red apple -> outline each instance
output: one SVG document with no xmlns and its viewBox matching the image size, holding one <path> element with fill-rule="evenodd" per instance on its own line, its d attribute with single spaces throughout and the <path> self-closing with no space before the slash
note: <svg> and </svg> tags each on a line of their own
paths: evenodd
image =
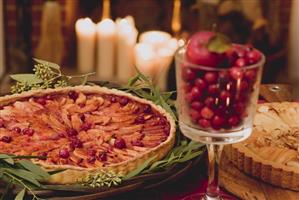
<svg viewBox="0 0 299 200">
<path fill-rule="evenodd" d="M 193 35 L 190 39 L 187 45 L 187 49 L 186 54 L 188 61 L 195 64 L 200 65 L 208 66 L 212 67 L 216 67 L 223 62 L 225 58 L 225 54 L 221 54 L 208 51 L 207 45 L 211 39 L 215 36 L 215 33 L 210 31 L 202 31 Z"/>
</svg>

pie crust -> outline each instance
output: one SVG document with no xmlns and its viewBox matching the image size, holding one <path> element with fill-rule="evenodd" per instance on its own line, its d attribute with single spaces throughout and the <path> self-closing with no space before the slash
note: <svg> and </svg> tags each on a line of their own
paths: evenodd
<svg viewBox="0 0 299 200">
<path fill-rule="evenodd" d="M 101 137 L 107 136 L 108 138 L 101 141 L 105 148 L 105 153 L 109 154 L 110 151 L 114 153 L 111 157 L 111 162 L 106 159 L 98 162 L 98 165 L 94 164 L 88 165 L 83 163 L 88 163 L 85 159 L 81 159 L 78 165 L 68 158 L 62 163 L 63 159 L 56 156 L 48 157 L 46 160 L 36 159 L 31 160 L 47 170 L 67 169 L 53 176 L 46 182 L 54 184 L 70 184 L 75 183 L 85 178 L 90 174 L 106 170 L 112 171 L 121 175 L 125 175 L 135 169 L 145 161 L 155 156 L 153 162 L 162 158 L 167 154 L 174 145 L 175 137 L 175 123 L 172 117 L 162 108 L 149 101 L 119 90 L 96 86 L 77 86 L 75 87 L 69 87 L 54 89 L 36 90 L 0 97 L 0 139 L 6 134 L 12 134 L 12 142 L 15 138 L 22 137 L 29 141 L 27 145 L 22 138 L 23 146 L 34 146 L 29 142 L 34 140 L 37 143 L 42 141 L 36 141 L 36 137 L 42 138 L 46 134 L 36 131 L 34 134 L 35 139 L 32 139 L 19 130 L 11 126 L 13 119 L 9 117 L 14 108 L 17 107 L 20 102 L 31 103 L 38 106 L 44 107 L 52 102 L 60 102 L 64 101 L 64 104 L 71 104 L 67 107 L 77 106 L 78 110 L 88 106 L 87 101 L 94 98 L 100 100 L 106 112 L 101 113 L 101 105 L 91 111 L 82 112 L 84 116 L 93 116 L 93 113 L 98 112 L 100 117 L 110 117 L 110 122 L 100 122 L 100 125 L 93 124 L 95 130 L 99 127 L 109 127 L 109 124 L 113 123 L 120 127 L 116 129 L 117 134 L 110 134 L 109 130 L 102 131 L 103 136 L 97 132 L 93 139 L 87 141 L 92 144 L 90 148 L 98 148 L 98 144 Z M 128 111 L 128 119 L 133 120 L 136 111 L 136 116 L 135 121 L 130 123 L 127 128 L 130 129 L 132 126 L 144 128 L 140 130 L 138 129 L 135 134 L 147 139 L 142 146 L 131 144 L 129 139 L 125 139 L 126 147 L 115 147 L 115 143 L 119 136 L 125 138 L 128 131 L 131 135 L 131 130 L 123 131 L 124 129 L 118 130 L 127 123 L 121 121 L 126 115 Z M 18 146 L 19 144 L 10 145 L 0 140 L 0 153 L 9 153 L 13 152 L 18 155 L 25 155 L 24 151 Z M 26 104 L 24 104 L 24 112 L 21 112 L 19 118 L 24 113 L 24 118 L 36 118 L 41 113 L 38 111 L 32 112 L 32 116 L 26 109 Z M 51 110 L 47 113 L 41 111 L 48 119 L 52 119 L 50 114 L 57 111 L 59 117 L 55 116 L 57 120 L 63 121 L 59 113 L 63 112 L 63 109 L 59 107 L 56 111 Z M 79 148 L 73 147 L 68 154 L 73 155 L 76 149 L 80 152 L 86 150 L 87 143 L 83 140 Z M 64 132 L 62 136 L 66 138 L 45 142 L 45 146 L 61 141 L 69 141 Z M 52 99 L 46 101 L 46 105 L 40 105 L 36 99 L 48 97 L 50 95 Z M 143 114 L 146 113 L 138 109 L 149 105 L 151 109 L 150 114 Z M 76 99 L 70 100 L 69 96 L 70 92 L 74 92 L 78 95 Z M 142 116 L 141 126 L 135 125 L 137 116 Z M 89 131 L 83 131 L 77 130 L 78 132 L 76 137 L 80 137 Z M 83 105 L 78 102 L 82 95 L 86 104 Z M 121 104 L 119 99 L 125 99 L 130 103 Z M 161 127 L 166 127 L 163 129 L 165 136 L 159 132 L 154 136 L 155 132 L 161 131 Z M 152 129 L 151 134 L 147 135 L 144 127 L 148 127 L 147 131 Z M 156 121 L 163 120 L 164 123 L 155 126 Z M 7 123 L 10 128 L 3 126 L 6 116 Z M 34 149 L 29 151 L 32 156 L 36 154 Z M 124 157 L 118 158 L 117 159 L 117 152 Z M 111 117 L 116 113 L 121 113 L 119 116 Z M 73 115 L 77 115 L 76 110 L 73 109 Z M 68 117 L 72 123 L 72 115 Z M 119 120 L 119 122 L 113 122 L 112 119 Z M 109 112 L 109 106 L 114 109 Z M 37 148 L 39 152 L 44 148 Z M 115 164 L 113 159 L 119 160 Z M 61 147 L 56 147 L 57 151 Z M 56 164 L 53 160 L 58 160 Z M 20 149 L 13 151 L 14 148 Z M 46 133 L 47 128 L 44 127 Z M 132 111 L 133 107 L 136 110 Z M 157 140 L 161 139 L 161 141 L 154 141 Z M 76 126 L 72 124 L 69 126 Z M 139 139 L 142 141 L 146 139 Z M 117 99 L 111 99 L 112 97 Z"/>
<path fill-rule="evenodd" d="M 277 186 L 294 190 L 299 191 L 299 103 L 293 102 L 284 102 L 282 103 L 266 103 L 258 105 L 257 112 L 254 121 L 254 129 L 252 135 L 246 140 L 240 143 L 229 145 L 225 148 L 225 152 L 238 169 L 250 175 Z"/>
</svg>

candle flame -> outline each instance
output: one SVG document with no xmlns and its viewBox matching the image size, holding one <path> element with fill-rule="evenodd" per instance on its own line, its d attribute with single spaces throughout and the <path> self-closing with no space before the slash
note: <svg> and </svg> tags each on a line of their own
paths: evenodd
<svg viewBox="0 0 299 200">
<path fill-rule="evenodd" d="M 110 0 L 103 0 L 103 8 L 102 15 L 102 19 L 110 18 Z"/>
<path fill-rule="evenodd" d="M 181 17 L 180 19 L 181 15 L 180 11 L 181 9 L 181 1 L 179 0 L 174 0 L 173 14 L 171 26 L 172 27 L 172 31 L 177 35 L 181 29 Z"/>
</svg>

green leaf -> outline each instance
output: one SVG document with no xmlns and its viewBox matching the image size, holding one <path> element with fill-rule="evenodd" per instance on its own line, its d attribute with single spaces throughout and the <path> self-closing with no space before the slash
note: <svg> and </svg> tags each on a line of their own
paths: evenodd
<svg viewBox="0 0 299 200">
<path fill-rule="evenodd" d="M 40 187 L 40 184 L 37 179 L 40 177 L 32 173 L 25 170 L 19 169 L 14 169 L 6 168 L 5 170 L 6 172 L 16 176 L 25 180 L 35 185 L 36 186 Z"/>
<path fill-rule="evenodd" d="M 53 175 L 59 173 L 60 173 L 67 170 L 68 169 L 57 169 L 59 170 L 49 171 L 48 172 L 49 175 Z"/>
<path fill-rule="evenodd" d="M 227 51 L 231 46 L 231 43 L 229 39 L 225 36 L 222 34 L 218 33 L 213 37 L 211 38 L 207 45 L 207 47 L 210 52 L 219 53 L 223 53 Z"/>
<path fill-rule="evenodd" d="M 158 156 L 153 156 L 155 157 L 150 158 L 144 162 L 144 163 L 134 170 L 132 171 L 124 177 L 124 180 L 126 180 L 133 177 L 137 175 L 147 167 L 149 166 L 149 164 Z"/>
<path fill-rule="evenodd" d="M 30 161 L 28 160 L 19 160 L 18 163 L 20 164 L 26 169 L 32 172 L 33 173 L 34 173 L 42 178 L 46 178 L 45 179 L 50 177 L 50 175 L 44 170 L 37 165 L 36 165 Z"/>
<path fill-rule="evenodd" d="M 9 164 L 14 165 L 14 160 L 11 158 L 7 158 L 5 159 L 2 160 L 6 162 Z"/>
<path fill-rule="evenodd" d="M 26 189 L 25 188 L 23 189 L 19 192 L 15 198 L 15 200 L 23 200 L 25 195 Z"/>
<path fill-rule="evenodd" d="M 41 59 L 34 58 L 32 59 L 38 63 L 43 64 L 52 68 L 56 70 L 60 70 L 60 66 L 58 64 L 46 61 Z"/>
<path fill-rule="evenodd" d="M 22 83 L 31 85 L 38 84 L 43 82 L 43 80 L 38 78 L 35 74 L 13 74 L 15 75 L 10 75 L 10 77 L 14 80 Z"/>
</svg>

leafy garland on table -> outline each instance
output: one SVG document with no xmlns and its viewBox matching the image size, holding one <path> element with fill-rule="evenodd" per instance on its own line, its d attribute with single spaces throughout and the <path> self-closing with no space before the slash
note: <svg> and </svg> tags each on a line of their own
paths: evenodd
<svg viewBox="0 0 299 200">
<path fill-rule="evenodd" d="M 164 159 L 154 162 L 155 157 L 150 158 L 137 168 L 125 176 L 118 175 L 111 171 L 102 171 L 96 174 L 93 174 L 80 181 L 80 184 L 91 187 L 100 187 L 105 186 L 109 187 L 118 185 L 124 180 L 128 180 L 133 177 L 142 174 L 153 172 L 167 168 L 176 163 L 182 163 L 192 159 L 202 154 L 204 150 L 202 144 L 180 137 L 178 133 L 175 146 Z M 46 188 L 38 181 L 48 178 L 52 174 L 60 172 L 46 172 L 37 165 L 28 160 L 22 160 L 20 159 L 40 158 L 32 156 L 19 156 L 0 154 L 0 180 L 7 183 L 6 190 L 2 195 L 0 200 L 4 199 L 12 185 L 18 185 L 23 188 L 14 199 L 19 200 L 23 199 L 27 190 L 33 197 L 33 199 L 40 199 L 34 194 L 33 189 L 38 188 Z M 59 65 L 39 59 L 33 59 L 38 63 L 33 67 L 34 74 L 15 74 L 10 77 L 17 82 L 11 88 L 11 93 L 20 93 L 26 91 L 37 89 L 56 88 L 60 87 L 71 86 L 74 79 L 78 79 L 81 85 L 94 85 L 94 83 L 88 82 L 88 77 L 95 73 L 90 73 L 77 76 L 64 75 L 61 70 Z M 174 104 L 171 97 L 175 92 L 161 92 L 158 87 L 154 86 L 151 80 L 136 69 L 138 73 L 129 80 L 127 86 L 115 88 L 128 92 L 145 99 L 149 100 L 162 107 L 177 121 L 177 117 Z"/>
</svg>

